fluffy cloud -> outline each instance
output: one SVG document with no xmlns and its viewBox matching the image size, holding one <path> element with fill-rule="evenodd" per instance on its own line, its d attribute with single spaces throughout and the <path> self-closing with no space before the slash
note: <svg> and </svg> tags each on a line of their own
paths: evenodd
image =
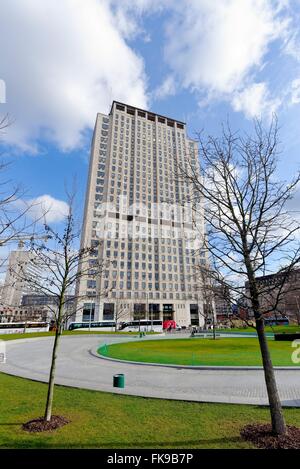
<svg viewBox="0 0 300 469">
<path fill-rule="evenodd" d="M 170 75 L 171 76 L 166 77 L 165 79 L 159 87 L 154 91 L 153 95 L 155 99 L 163 99 L 168 96 L 174 95 L 176 92 L 176 86 L 175 82 L 174 77 Z"/>
<path fill-rule="evenodd" d="M 31 219 L 48 223 L 59 222 L 65 218 L 68 213 L 69 206 L 66 202 L 56 199 L 49 195 L 43 195 L 38 197 L 25 202 L 26 201 L 18 201 L 18 207 L 23 210 L 25 209 L 27 210 L 27 214 Z"/>
<path fill-rule="evenodd" d="M 290 99 L 290 104 L 299 104 L 300 102 L 300 78 L 299 78 L 292 80 L 290 94 L 291 94 Z"/>
<path fill-rule="evenodd" d="M 169 73 L 162 85 L 151 93 L 151 98 L 160 99 L 173 94 L 182 86 L 196 92 L 199 103 L 217 99 L 231 102 L 234 109 L 239 109 L 248 116 L 252 116 L 254 111 L 260 114 L 272 103 L 277 105 L 278 101 L 271 96 L 263 79 L 254 76 L 265 67 L 268 50 L 280 38 L 282 51 L 299 58 L 299 39 L 294 27 L 289 1 L 283 0 L 185 0 L 177 2 L 169 0 L 38 0 L 2 0 L 0 7 L 1 46 L 0 79 L 5 80 L 7 104 L 1 105 L 3 110 L 9 112 L 14 123 L 7 131 L 5 137 L 7 142 L 34 151 L 39 140 L 49 139 L 65 151 L 82 145 L 86 129 L 93 127 L 96 113 L 100 111 L 107 112 L 112 99 L 129 102 L 140 107 L 149 105 L 143 59 L 125 42 L 131 39 L 149 40 L 149 31 L 144 30 L 143 20 L 147 15 L 163 13 L 161 20 L 162 47 L 164 64 L 169 67 Z"/>
<path fill-rule="evenodd" d="M 162 0 L 159 6 L 169 13 L 165 28 L 164 59 L 170 69 L 170 74 L 160 87 L 153 92 L 152 96 L 156 99 L 161 99 L 175 92 L 174 82 L 197 93 L 199 104 L 203 106 L 214 100 L 224 100 L 231 103 L 234 109 L 244 112 L 247 117 L 264 114 L 271 105 L 273 111 L 280 105 L 280 99 L 272 97 L 267 85 L 256 78 L 256 74 L 262 71 L 267 62 L 267 54 L 278 38 L 283 51 L 291 54 L 291 49 L 295 54 L 295 31 L 289 2 L 285 0 L 220 0 L 216 3 L 209 0 L 182 0 L 178 2 Z M 123 18 L 127 15 L 129 21 L 137 21 L 142 14 L 158 13 L 159 8 L 156 0 L 124 0 L 124 2 L 114 2 L 122 12 Z"/>
<path fill-rule="evenodd" d="M 273 113 L 280 106 L 281 98 L 271 96 L 266 82 L 255 83 L 255 75 L 262 70 L 265 64 L 267 54 L 275 40 L 280 39 L 282 44 L 287 40 L 289 26 L 291 21 L 285 8 L 288 4 L 284 1 L 260 0 L 222 0 L 218 2 L 212 2 L 208 0 L 194 0 L 179 2 L 174 10 L 167 28 L 167 41 L 165 47 L 165 58 L 177 79 L 185 87 L 195 91 L 200 96 L 199 105 L 205 105 L 214 100 L 224 100 L 230 102 L 234 110 L 243 112 L 247 118 Z"/>
<path fill-rule="evenodd" d="M 274 3 L 267 0 L 230 0 L 215 2 L 208 0 L 193 0 L 188 3 L 184 1 L 179 3 L 167 29 L 166 59 L 175 73 L 181 77 L 185 86 L 200 88 L 204 87 L 222 93 L 231 93 L 241 86 L 246 76 L 254 66 L 259 67 L 270 43 L 281 35 L 287 26 L 287 21 L 277 18 Z"/>
<path fill-rule="evenodd" d="M 0 8 L 0 27 L 2 35 L 1 50 L 0 77 L 5 80 L 7 91 L 7 103 L 6 107 L 14 121 L 5 136 L 7 142 L 32 151 L 37 140 L 45 137 L 58 145 L 61 149 L 68 150 L 81 144 L 85 129 L 93 126 L 97 112 L 107 112 L 112 99 L 125 101 L 144 108 L 147 104 L 146 85 L 143 60 L 125 43 L 125 24 L 121 32 L 107 0 L 24 0 L 2 0 Z"/>
<path fill-rule="evenodd" d="M 147 15 L 163 11 L 170 4 L 170 0 L 108 0 L 113 13 L 118 30 L 127 38 L 132 38 L 140 35 L 146 43 L 149 41 L 150 37 L 147 32 L 143 29 L 141 18 Z"/>
<path fill-rule="evenodd" d="M 232 106 L 235 111 L 243 112 L 248 118 L 260 117 L 264 116 L 269 117 L 276 112 L 281 103 L 281 98 L 271 98 L 266 83 L 262 82 L 260 83 L 255 83 L 244 89 L 240 92 L 236 92 L 231 102 Z"/>
</svg>

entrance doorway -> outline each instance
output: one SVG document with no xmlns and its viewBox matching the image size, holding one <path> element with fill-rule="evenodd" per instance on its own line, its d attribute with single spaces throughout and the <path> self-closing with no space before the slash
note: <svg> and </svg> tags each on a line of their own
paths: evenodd
<svg viewBox="0 0 300 469">
<path fill-rule="evenodd" d="M 136 320 L 141 320 L 146 319 L 146 304 L 138 303 L 140 304 L 134 304 L 134 310 L 133 319 Z"/>
<path fill-rule="evenodd" d="M 149 307 L 149 320 L 159 320 L 160 318 L 160 305 L 158 304 L 151 304 L 150 302 Z"/>
<path fill-rule="evenodd" d="M 198 304 L 190 304 L 190 315 L 191 325 L 199 326 L 199 311 Z"/>
<path fill-rule="evenodd" d="M 163 321 L 170 320 L 174 320 L 174 312 L 173 305 L 171 304 L 164 304 L 163 307 Z"/>
</svg>

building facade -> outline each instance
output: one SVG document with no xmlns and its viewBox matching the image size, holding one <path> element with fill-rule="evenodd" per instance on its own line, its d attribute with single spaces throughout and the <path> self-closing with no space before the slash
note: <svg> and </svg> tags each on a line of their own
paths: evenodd
<svg viewBox="0 0 300 469">
<path fill-rule="evenodd" d="M 300 269 L 295 267 L 288 275 L 283 271 L 255 278 L 256 280 L 260 294 L 260 300 L 261 306 L 267 317 L 272 317 L 277 318 L 284 317 L 288 317 L 291 323 L 295 323 L 300 325 Z M 249 283 L 246 281 L 245 286 L 246 293 L 249 297 Z M 253 313 L 249 306 L 249 315 L 253 317 Z"/>
<path fill-rule="evenodd" d="M 30 309 L 41 310 L 46 313 L 46 320 L 51 324 L 52 320 L 53 322 L 57 316 L 58 312 L 58 297 L 54 295 L 39 294 L 35 293 L 36 294 L 29 294 L 23 295 L 22 300 L 21 306 L 23 310 Z M 64 322 L 66 328 L 69 323 L 74 313 L 75 305 L 74 296 L 70 295 L 65 295 L 64 300 L 64 307 L 63 314 L 65 319 Z"/>
<path fill-rule="evenodd" d="M 5 307 L 8 306 L 16 307 L 21 305 L 23 295 L 33 292 L 32 290 L 24 278 L 37 277 L 41 271 L 41 269 L 34 261 L 34 255 L 31 251 L 21 250 L 16 250 L 10 252 L 6 274 L 4 283 L 1 289 L 1 294 L 0 305 Z"/>
<path fill-rule="evenodd" d="M 203 303 L 199 287 L 199 280 L 195 275 L 195 265 L 207 262 L 206 253 L 199 248 L 199 240 L 204 228 L 201 210 L 194 210 L 191 201 L 195 202 L 191 185 L 175 176 L 179 167 L 199 169 L 198 150 L 196 142 L 187 136 L 185 123 L 114 101 L 109 115 L 98 114 L 96 121 L 92 143 L 81 246 L 94 246 L 94 252 L 88 261 L 91 273 L 97 257 L 104 262 L 103 274 L 96 279 L 83 278 L 78 282 L 76 294 L 78 298 L 76 321 L 116 319 L 118 311 L 122 311 L 122 320 L 143 319 L 173 319 L 180 325 L 203 324 Z"/>
<path fill-rule="evenodd" d="M 0 323 L 15 322 L 23 322 L 27 321 L 38 322 L 42 321 L 43 322 L 50 322 L 49 317 L 49 313 L 47 309 L 43 306 L 15 306 L 17 307 L 1 306 L 0 304 Z"/>
<path fill-rule="evenodd" d="M 222 285 L 214 285 L 214 302 L 216 317 L 216 321 L 220 323 L 230 321 L 234 316 L 232 307 L 229 298 L 229 291 L 227 287 Z"/>
</svg>

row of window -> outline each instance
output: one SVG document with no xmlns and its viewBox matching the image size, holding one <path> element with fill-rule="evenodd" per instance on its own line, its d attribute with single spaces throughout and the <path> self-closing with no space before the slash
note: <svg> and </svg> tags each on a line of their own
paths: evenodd
<svg viewBox="0 0 300 469">
<path fill-rule="evenodd" d="M 188 291 L 192 292 L 192 286 L 190 285 L 185 286 L 184 284 L 175 284 L 169 283 L 171 284 L 161 283 L 162 284 L 157 283 L 133 282 L 129 281 L 125 282 L 121 280 L 118 284 L 118 289 L 122 290 L 127 289 L 132 289 L 132 285 L 135 290 L 144 290 L 148 289 L 149 291 L 153 290 L 164 291 L 168 290 L 169 291 L 183 291 L 181 292 Z M 110 282 L 106 280 L 104 282 L 104 289 L 111 289 L 109 288 L 116 289 L 117 287 L 117 282 L 115 281 Z M 88 282 L 93 282 L 88 279 L 87 284 L 87 288 L 96 288 L 96 283 L 92 286 L 94 284 Z"/>
<path fill-rule="evenodd" d="M 176 292 L 178 293 L 168 292 L 144 292 L 134 291 L 136 292 L 128 291 L 112 291 L 110 294 L 112 298 L 116 298 L 139 299 L 139 298 L 146 299 L 146 298 L 151 299 L 169 299 L 184 300 L 193 299 L 198 300 L 198 295 L 194 293 L 188 293 L 184 292 L 182 293 Z M 97 296 L 95 291 L 87 291 L 86 294 L 87 297 L 94 298 Z"/>
<path fill-rule="evenodd" d="M 123 250 L 121 253 L 118 251 L 114 251 L 106 250 L 106 257 L 109 258 L 113 255 L 115 259 L 119 258 L 121 259 L 125 259 L 125 257 L 130 260 L 134 259 L 138 261 L 140 258 L 143 262 L 147 260 L 150 262 L 154 261 L 157 262 L 162 262 L 162 266 L 165 266 L 165 262 L 171 263 L 172 261 L 174 264 L 179 263 L 183 263 L 183 256 L 175 256 L 155 255 L 153 260 L 151 253 L 148 256 L 141 254 L 141 257 L 138 252 L 133 255 L 132 251 L 125 253 Z M 186 264 L 191 264 L 189 263 L 195 264 L 195 257 L 185 257 Z M 136 262 L 135 265 L 139 265 Z"/>
<path fill-rule="evenodd" d="M 134 278 L 138 281 L 141 277 L 143 281 L 147 279 L 147 276 L 149 280 L 153 280 L 155 277 L 155 281 L 159 281 L 160 276 L 162 281 L 168 281 L 166 280 L 177 282 L 178 282 L 179 279 L 183 283 L 186 277 L 187 278 L 185 275 L 181 274 L 180 275 L 176 274 L 170 274 L 162 273 L 161 275 L 158 273 L 153 274 L 152 272 L 147 272 L 149 273 L 136 271 L 134 273 Z M 118 272 L 114 270 L 111 273 L 113 279 L 117 279 L 118 276 L 122 281 L 126 276 L 130 279 L 133 274 L 133 273 L 129 271 L 127 271 L 127 276 L 125 271 L 122 271 Z M 110 270 L 105 270 L 103 273 L 103 278 L 108 279 L 110 275 Z"/>
</svg>

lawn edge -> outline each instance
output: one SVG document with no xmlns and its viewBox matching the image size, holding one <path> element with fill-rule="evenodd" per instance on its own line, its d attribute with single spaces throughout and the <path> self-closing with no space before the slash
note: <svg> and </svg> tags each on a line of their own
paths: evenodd
<svg viewBox="0 0 300 469">
<path fill-rule="evenodd" d="M 120 359 L 115 358 L 106 356 L 98 352 L 101 346 L 96 348 L 90 349 L 89 352 L 92 356 L 102 359 L 129 364 L 138 365 L 165 367 L 181 369 L 183 368 L 185 369 L 208 370 L 259 370 L 263 371 L 263 366 L 243 366 L 239 365 L 235 366 L 224 365 L 226 366 L 216 365 L 189 365 L 171 364 L 167 364 L 137 361 L 128 360 Z M 273 366 L 274 370 L 284 370 L 288 371 L 293 370 L 300 370 L 300 366 Z"/>
</svg>

